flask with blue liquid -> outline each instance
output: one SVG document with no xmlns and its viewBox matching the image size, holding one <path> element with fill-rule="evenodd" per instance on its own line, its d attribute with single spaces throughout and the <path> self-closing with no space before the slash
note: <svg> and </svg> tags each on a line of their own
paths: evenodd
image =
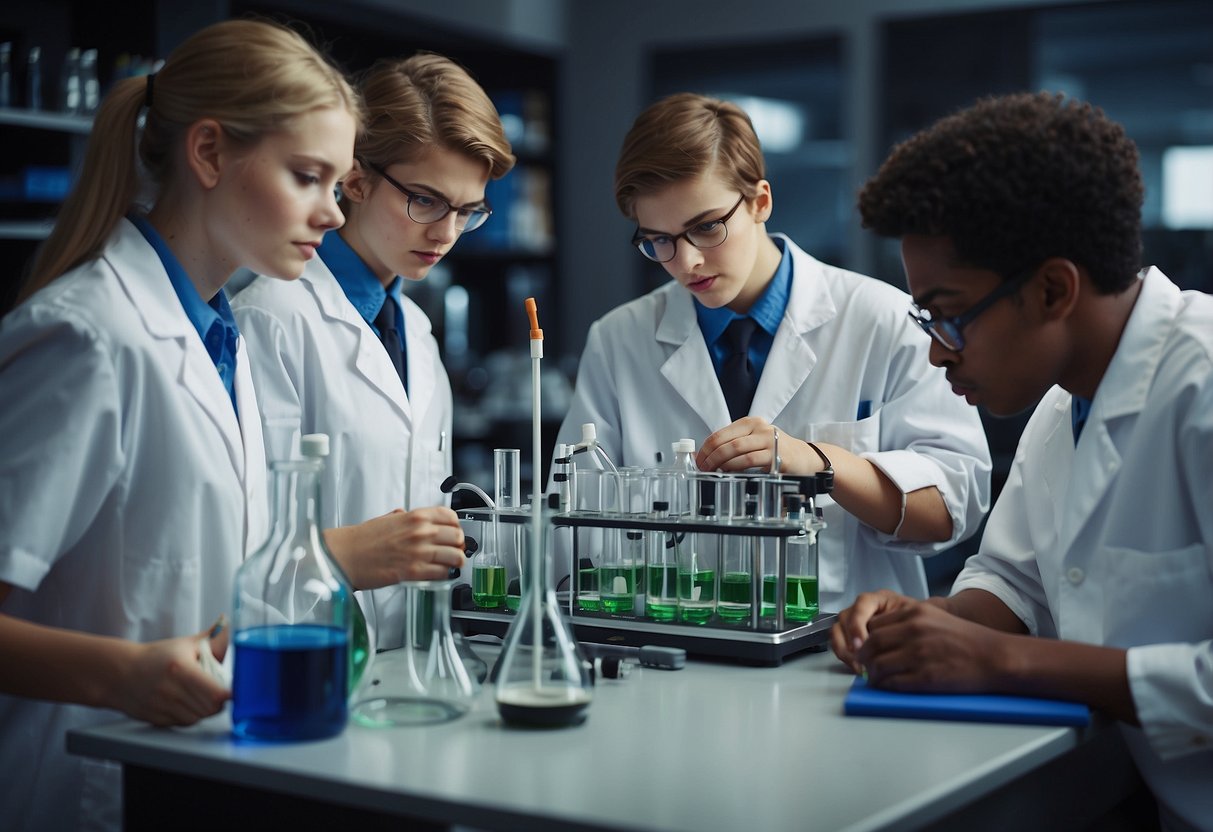
<svg viewBox="0 0 1213 832">
<path fill-rule="evenodd" d="M 340 733 L 347 721 L 347 700 L 351 667 L 350 651 L 356 601 L 351 586 L 325 546 L 320 525 L 320 479 L 329 437 L 318 433 L 302 437 L 303 459 L 274 461 L 271 465 L 273 496 L 273 526 L 266 544 L 246 561 L 236 575 L 233 620 L 234 657 L 232 717 L 233 731 L 238 737 L 280 741 L 318 739 Z"/>
</svg>

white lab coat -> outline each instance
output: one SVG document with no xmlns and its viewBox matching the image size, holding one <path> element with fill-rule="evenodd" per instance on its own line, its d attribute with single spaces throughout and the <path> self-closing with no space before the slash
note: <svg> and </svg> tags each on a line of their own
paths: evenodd
<svg viewBox="0 0 1213 832">
<path fill-rule="evenodd" d="M 330 436 L 330 451 L 322 484 L 322 523 L 327 527 L 353 525 L 402 507 L 407 510 L 450 503 L 439 487 L 451 471 L 452 393 L 427 316 L 411 299 L 403 298 L 409 396 L 376 334 L 351 304 L 333 274 L 319 257 L 308 263 L 301 279 L 291 284 L 260 276 L 231 299 L 232 308 L 253 355 L 253 371 L 272 455 L 288 453 L 292 436 L 320 432 Z M 373 615 L 379 649 L 401 646 L 403 636 L 403 592 L 398 586 L 373 591 Z"/>
<path fill-rule="evenodd" d="M 1078 446 L 1073 443 L 1070 394 L 1055 387 L 1037 407 L 1022 436 L 1008 482 L 992 512 L 979 549 L 959 575 L 952 592 L 978 587 L 996 594 L 1036 635 L 1127 648 L 1130 686 L 1143 729 L 1124 728 L 1140 770 L 1158 798 L 1194 826 L 1213 830 L 1213 475 L 1213 298 L 1197 292 L 1182 292 L 1155 268 L 1149 270 L 1116 352 L 1100 384 Z"/>
<path fill-rule="evenodd" d="M 859 522 L 831 501 L 825 501 L 828 527 L 819 540 L 819 581 L 821 608 L 835 611 L 850 603 L 860 591 L 889 587 L 922 598 L 928 590 L 920 556 L 935 553 L 975 532 L 989 503 L 990 456 L 978 413 L 952 393 L 941 370 L 928 365 L 929 339 L 908 319 L 909 296 L 888 284 L 818 262 L 781 234 L 792 254 L 793 276 L 789 303 L 776 335 L 748 414 L 769 420 L 787 435 L 844 446 L 879 467 L 904 494 L 929 485 L 939 487 L 953 521 L 953 539 L 939 544 L 903 543 Z M 653 466 L 659 450 L 668 457 L 672 442 L 683 436 L 701 442 L 731 420 L 688 290 L 673 282 L 617 308 L 592 325 L 581 360 L 573 403 L 556 441 L 577 443 L 582 423 L 595 422 L 601 443 L 616 465 Z M 862 401 L 870 402 L 871 416 L 856 419 Z"/>
<path fill-rule="evenodd" d="M 268 531 L 264 454 L 259 416 L 243 341 L 238 347 L 236 391 L 241 421 L 203 343 L 184 312 L 158 256 L 134 226 L 123 219 L 99 259 L 76 268 L 15 309 L 0 325 L 0 558 L 0 579 L 14 586 L 0 612 L 43 625 L 143 641 L 198 633 L 231 607 L 234 575 L 249 547 L 258 545 Z M 6 829 L 118 828 L 121 780 L 117 766 L 66 754 L 64 735 L 68 729 L 118 718 L 118 713 L 0 695 L 0 772 L 4 773 L 0 817 Z"/>
</svg>

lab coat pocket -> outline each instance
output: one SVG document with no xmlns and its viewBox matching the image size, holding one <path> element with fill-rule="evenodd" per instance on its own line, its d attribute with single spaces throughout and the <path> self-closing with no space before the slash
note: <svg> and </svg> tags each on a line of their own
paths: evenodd
<svg viewBox="0 0 1213 832">
<path fill-rule="evenodd" d="M 1106 548 L 1102 554 L 1108 564 L 1108 578 L 1105 590 L 1105 637 L 1108 643 L 1121 646 L 1180 641 L 1207 640 L 1213 632 L 1213 607 L 1209 603 L 1211 587 L 1210 563 L 1204 544 L 1197 543 L 1183 548 L 1163 551 L 1148 551 L 1111 547 Z"/>
<path fill-rule="evenodd" d="M 868 452 L 880 451 L 880 411 L 858 421 L 811 423 L 806 437 L 811 441 L 832 444 L 843 448 L 857 455 Z"/>
<path fill-rule="evenodd" d="M 445 450 L 429 450 L 424 453 L 425 458 L 422 477 L 418 483 L 419 490 L 413 499 L 414 507 L 444 505 L 448 504 L 448 498 L 441 491 L 440 485 L 451 473 L 448 464 Z"/>
<path fill-rule="evenodd" d="M 128 553 L 123 560 L 122 598 L 124 612 L 132 639 L 143 641 L 180 635 L 184 621 L 190 628 L 205 616 L 199 608 L 200 560 L 198 553 L 177 553 L 170 555 L 153 555 L 146 552 Z"/>
</svg>

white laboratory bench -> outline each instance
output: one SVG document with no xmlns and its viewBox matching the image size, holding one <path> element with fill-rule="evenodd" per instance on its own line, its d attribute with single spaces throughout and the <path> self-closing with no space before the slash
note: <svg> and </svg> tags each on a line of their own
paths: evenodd
<svg viewBox="0 0 1213 832">
<path fill-rule="evenodd" d="M 189 729 L 164 730 L 129 721 L 70 732 L 66 743 L 72 753 L 119 761 L 126 771 L 127 828 L 186 828 L 192 818 L 199 828 L 292 828 L 264 823 L 265 818 L 286 822 L 283 811 L 297 812 L 294 828 L 409 829 L 409 819 L 493 830 L 659 830 L 663 832 L 931 829 L 1081 829 L 1140 785 L 1114 726 L 1084 729 L 849 717 L 842 714 L 842 700 L 853 678 L 830 653 L 811 653 L 791 658 L 776 669 L 691 660 L 683 670 L 640 669 L 625 680 L 601 680 L 596 687 L 586 723 L 572 729 L 529 730 L 506 727 L 498 717 L 491 688 L 486 686 L 469 715 L 443 725 L 375 730 L 351 725 L 337 738 L 304 744 L 244 744 L 233 741 L 226 712 Z M 254 807 L 261 800 L 269 807 L 260 817 Z"/>
</svg>

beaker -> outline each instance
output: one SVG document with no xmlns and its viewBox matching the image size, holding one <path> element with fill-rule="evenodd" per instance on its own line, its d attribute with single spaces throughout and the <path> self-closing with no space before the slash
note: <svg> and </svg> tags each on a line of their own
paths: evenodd
<svg viewBox="0 0 1213 832">
<path fill-rule="evenodd" d="M 641 531 L 629 529 L 622 531 L 622 539 L 618 548 L 610 547 L 599 569 L 599 587 L 602 611 L 612 614 L 631 614 L 636 607 L 636 595 L 643 591 L 642 579 L 645 557 L 643 535 Z"/>
<path fill-rule="evenodd" d="M 367 727 L 388 727 L 436 723 L 458 718 L 469 710 L 480 688 L 475 672 L 465 665 L 452 629 L 450 602 L 453 580 L 408 581 L 401 584 L 404 594 L 404 631 L 402 648 L 379 653 L 373 670 L 355 695 L 350 713 L 357 724 Z"/>
<path fill-rule="evenodd" d="M 552 508 L 541 514 L 535 507 L 528 541 L 528 573 L 536 577 L 524 586 L 521 609 L 510 624 L 497 668 L 496 699 L 500 715 L 506 722 L 534 726 L 561 726 L 577 724 L 584 720 L 591 698 L 591 683 L 583 656 L 559 608 L 547 563 L 550 558 Z"/>
<path fill-rule="evenodd" d="M 319 739 L 340 733 L 346 723 L 351 669 L 350 652 L 355 602 L 351 588 L 325 546 L 319 523 L 322 462 L 317 458 L 275 461 L 270 465 L 273 484 L 273 523 L 268 541 L 241 566 L 235 578 L 233 616 L 234 659 L 232 717 L 233 731 L 238 737 L 273 740 Z M 310 435 L 305 441 L 320 441 Z"/>
</svg>

